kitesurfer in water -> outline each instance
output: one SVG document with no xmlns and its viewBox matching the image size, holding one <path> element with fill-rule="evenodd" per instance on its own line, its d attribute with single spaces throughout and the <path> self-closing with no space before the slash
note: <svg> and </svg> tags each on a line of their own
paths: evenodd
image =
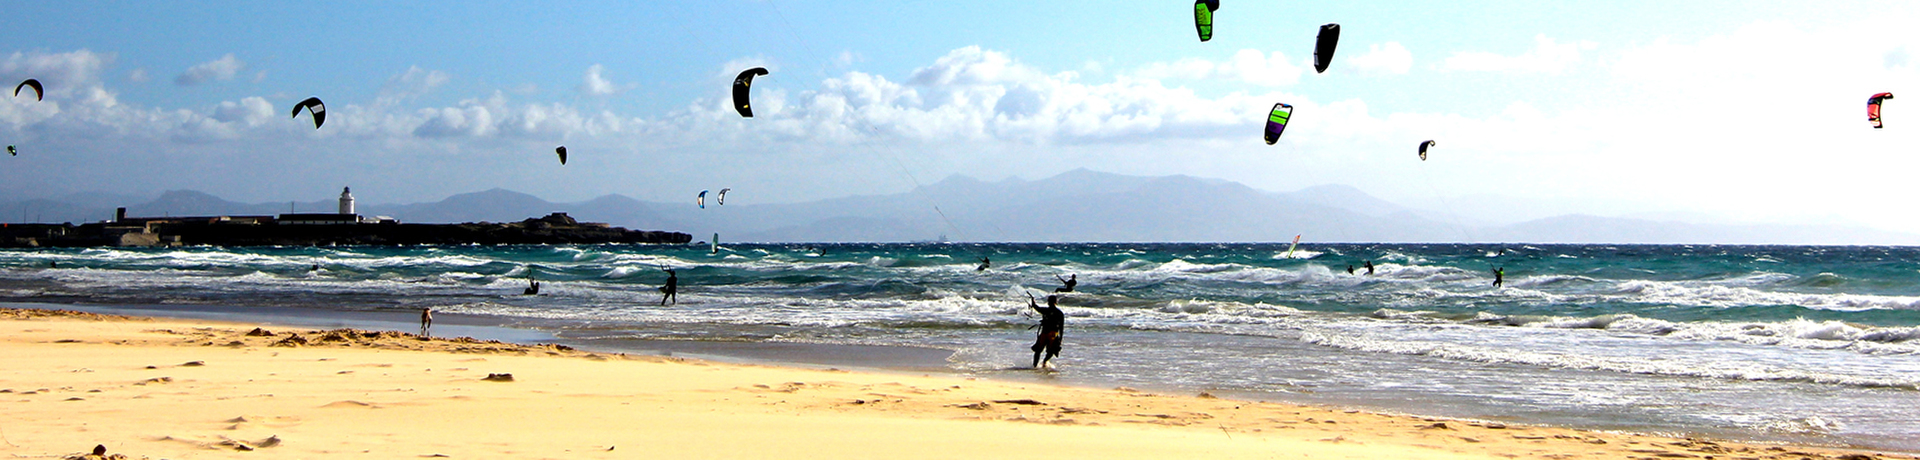
<svg viewBox="0 0 1920 460">
<path fill-rule="evenodd" d="M 1493 270 L 1495 278 L 1493 282 L 1493 287 L 1500 287 L 1503 285 L 1504 277 L 1504 267 L 1500 267 Z"/>
<path fill-rule="evenodd" d="M 1062 348 L 1062 339 L 1065 317 L 1063 311 L 1057 307 L 1058 296 L 1052 295 L 1048 296 L 1048 305 L 1044 307 L 1039 307 L 1030 294 L 1030 308 L 1040 313 L 1042 317 L 1040 329 L 1036 342 L 1031 348 L 1034 354 L 1032 367 L 1039 369 L 1043 364 L 1047 367 L 1051 368 L 1051 360 L 1058 355 Z M 1043 350 L 1045 352 L 1044 363 L 1042 356 Z"/>
<path fill-rule="evenodd" d="M 1345 271 L 1350 275 L 1351 275 L 1355 274 L 1356 270 L 1355 266 L 1350 264 L 1349 264 Z"/>
<path fill-rule="evenodd" d="M 1373 265 L 1370 260 L 1364 262 L 1364 266 L 1367 275 L 1373 275 L 1375 270 Z"/>
<path fill-rule="evenodd" d="M 523 295 L 533 296 L 534 295 L 538 295 L 540 290 L 540 283 L 536 281 L 530 276 L 528 280 L 529 282 L 529 286 L 523 290 Z"/>
<path fill-rule="evenodd" d="M 1077 284 L 1077 274 L 1070 274 L 1069 278 L 1063 279 L 1056 275 L 1056 279 L 1060 280 L 1064 286 L 1060 288 L 1056 288 L 1055 293 L 1064 292 L 1069 293 L 1073 292 Z"/>
<path fill-rule="evenodd" d="M 661 303 L 662 307 L 668 305 L 670 299 L 677 304 L 677 275 L 674 270 L 668 269 L 662 269 L 670 275 L 663 286 L 658 289 L 664 294 Z"/>
<path fill-rule="evenodd" d="M 976 271 L 983 271 L 990 267 L 991 263 L 989 257 L 983 256 L 981 260 L 979 265 L 976 267 Z"/>
</svg>

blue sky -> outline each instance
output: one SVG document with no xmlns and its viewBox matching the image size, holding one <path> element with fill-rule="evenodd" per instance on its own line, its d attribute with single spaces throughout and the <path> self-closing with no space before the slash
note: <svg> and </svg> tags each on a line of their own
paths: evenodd
<svg viewBox="0 0 1920 460">
<path fill-rule="evenodd" d="M 1920 87 L 1919 6 L 1912 2 L 1223 2 L 1213 42 L 1196 40 L 1189 2 L 828 2 L 719 0 L 710 2 L 379 2 L 16 2 L 0 37 L 0 78 L 40 78 L 49 88 L 47 101 L 0 100 L 0 136 L 24 151 L 0 172 L 0 191 L 27 196 L 93 191 L 142 194 L 187 187 L 252 202 L 326 198 L 348 184 L 367 202 L 413 202 L 501 186 L 564 202 L 615 193 L 656 201 L 681 201 L 700 189 L 735 188 L 735 199 L 785 202 L 903 190 L 959 173 L 987 180 L 1041 178 L 1076 168 L 1140 175 L 1183 174 L 1227 179 L 1278 192 L 1329 183 L 1348 184 L 1387 199 L 1497 221 L 1568 213 L 1681 216 L 1722 221 L 1856 222 L 1894 230 L 1920 231 L 1920 217 L 1907 217 L 1907 182 L 1920 149 L 1920 116 L 1897 99 L 1887 105 L 1888 129 L 1872 131 L 1863 119 L 1866 95 Z M 724 100 L 733 74 L 755 64 L 775 71 L 756 85 L 756 119 L 735 117 Z M 1311 71 L 1313 35 L 1324 22 L 1344 26 L 1336 63 L 1326 74 Z M 1300 107 L 1280 146 L 1259 141 L 1264 111 L 1277 101 Z M 330 123 L 318 132 L 285 117 L 292 103 L 310 94 L 328 100 Z M 1432 160 L 1420 163 L 1411 152 L 1425 138 L 1441 143 Z M 569 145 L 571 165 L 555 165 L 549 152 L 557 143 Z"/>
</svg>

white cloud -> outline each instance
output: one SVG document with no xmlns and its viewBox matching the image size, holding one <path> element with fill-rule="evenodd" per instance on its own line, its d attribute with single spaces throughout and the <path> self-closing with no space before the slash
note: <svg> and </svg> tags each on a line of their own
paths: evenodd
<svg viewBox="0 0 1920 460">
<path fill-rule="evenodd" d="M 1535 37 L 1536 47 L 1518 56 L 1506 56 L 1489 52 L 1458 52 L 1444 61 L 1444 68 L 1457 71 L 1533 73 L 1560 74 L 1581 61 L 1581 51 L 1597 49 L 1597 43 L 1590 41 L 1559 43 L 1541 33 Z"/>
<path fill-rule="evenodd" d="M 595 64 L 588 68 L 578 89 L 583 93 L 589 96 L 599 97 L 612 96 L 637 86 L 635 85 L 618 85 L 607 79 L 602 75 L 604 70 L 603 65 Z"/>
<path fill-rule="evenodd" d="M 144 68 L 137 68 L 130 72 L 128 76 L 129 81 L 137 83 L 143 83 L 150 81 L 150 77 Z"/>
<path fill-rule="evenodd" d="M 1219 62 L 1198 58 L 1187 58 L 1169 63 L 1156 63 L 1145 65 L 1131 74 L 1136 77 L 1163 80 L 1193 80 L 1218 79 L 1241 82 L 1264 86 L 1283 86 L 1295 84 L 1304 72 L 1304 67 L 1295 65 L 1283 52 L 1264 53 L 1253 49 L 1241 49 L 1227 60 Z"/>
<path fill-rule="evenodd" d="M 423 69 L 417 66 L 410 66 L 406 71 L 390 77 L 382 89 L 380 96 L 381 101 L 385 103 L 393 103 L 422 96 L 443 85 L 450 81 L 451 77 L 443 71 Z"/>
<path fill-rule="evenodd" d="M 175 84 L 182 86 L 193 86 L 216 80 L 224 81 L 233 79 L 238 72 L 246 68 L 246 64 L 230 52 L 219 59 L 195 65 L 175 78 Z"/>
<path fill-rule="evenodd" d="M 1364 54 L 1347 60 L 1349 66 L 1365 74 L 1406 74 L 1411 69 L 1413 58 L 1410 52 L 1398 42 L 1388 42 L 1383 45 L 1379 44 L 1369 45 L 1368 51 Z"/>
</svg>

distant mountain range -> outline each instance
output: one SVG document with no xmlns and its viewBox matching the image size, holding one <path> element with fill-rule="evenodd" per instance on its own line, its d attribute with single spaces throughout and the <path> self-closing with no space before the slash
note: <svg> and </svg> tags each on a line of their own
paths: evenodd
<svg viewBox="0 0 1920 460">
<path fill-rule="evenodd" d="M 1323 185 L 1286 193 L 1260 191 L 1235 182 L 1180 176 L 1145 177 L 1110 174 L 1081 169 L 1034 181 L 1011 179 L 988 183 L 960 175 L 901 194 L 856 196 L 801 203 L 757 204 L 774 191 L 734 189 L 723 206 L 712 196 L 703 210 L 690 199 L 679 203 L 644 202 L 616 194 L 576 203 L 555 203 L 522 193 L 500 189 L 455 195 L 439 202 L 408 204 L 360 204 L 358 212 L 420 223 L 509 222 L 563 211 L 582 221 L 606 222 L 627 228 L 687 232 L 699 238 L 718 232 L 724 241 L 792 242 L 1016 241 L 1021 242 L 1281 242 L 1302 234 L 1308 242 L 1437 242 L 1815 244 L 1920 244 L 1920 235 L 1834 225 L 1721 225 L 1579 215 L 1566 215 L 1506 225 L 1489 225 L 1451 215 L 1397 205 L 1348 186 Z M 138 197 L 106 194 L 79 194 L 50 199 L 0 201 L 0 221 L 89 222 L 110 219 L 114 207 L 126 205 L 130 216 L 259 215 L 299 212 L 334 212 L 335 200 L 289 203 L 238 203 L 197 191 L 179 190 L 142 203 Z"/>
</svg>

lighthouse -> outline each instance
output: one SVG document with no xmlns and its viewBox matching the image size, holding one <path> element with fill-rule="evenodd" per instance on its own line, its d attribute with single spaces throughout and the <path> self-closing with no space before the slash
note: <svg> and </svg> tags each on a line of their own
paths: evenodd
<svg viewBox="0 0 1920 460">
<path fill-rule="evenodd" d="M 343 187 L 343 191 L 340 195 L 339 200 L 338 213 L 344 215 L 351 215 L 355 214 L 354 199 L 350 192 L 350 187 Z"/>
</svg>

